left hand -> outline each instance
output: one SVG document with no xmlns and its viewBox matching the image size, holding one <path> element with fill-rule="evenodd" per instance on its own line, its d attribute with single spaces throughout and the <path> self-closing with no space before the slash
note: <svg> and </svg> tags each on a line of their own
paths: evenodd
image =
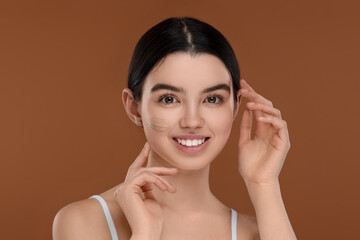
<svg viewBox="0 0 360 240">
<path fill-rule="evenodd" d="M 243 113 L 240 128 L 240 135 L 238 147 L 238 169 L 240 174 L 244 179 L 246 183 L 253 183 L 258 185 L 277 184 L 279 175 L 287 154 L 290 148 L 289 134 L 286 121 L 282 120 L 280 111 L 272 106 L 272 102 L 255 92 L 245 80 L 240 81 L 242 89 L 240 89 L 241 96 L 249 100 Z M 252 112 L 254 112 L 256 123 L 256 127 L 253 139 L 251 139 L 252 117 Z M 265 117 L 262 119 L 258 118 Z"/>
</svg>

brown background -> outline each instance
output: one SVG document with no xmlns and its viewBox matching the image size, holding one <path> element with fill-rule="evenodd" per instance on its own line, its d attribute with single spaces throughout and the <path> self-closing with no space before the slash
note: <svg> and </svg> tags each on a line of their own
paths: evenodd
<svg viewBox="0 0 360 240">
<path fill-rule="evenodd" d="M 280 176 L 283 198 L 292 224 L 299 239 L 355 239 L 359 225 L 359 113 L 359 41 L 359 6 L 347 1 L 161 1 L 120 1 L 111 1 L 9 1 L 0 1 L 0 101 L 1 107 L 0 142 L 0 217 L 1 239 L 50 239 L 52 222 L 57 211 L 67 204 L 102 192 L 123 181 L 128 167 L 142 148 L 145 139 L 141 129 L 132 124 L 125 114 L 121 100 L 121 91 L 126 85 L 127 72 L 132 52 L 137 41 L 146 30 L 167 17 L 176 16 L 192 16 L 210 23 L 225 35 L 235 50 L 243 77 L 261 94 L 272 101 L 288 124 L 292 146 Z M 240 114 L 234 125 L 232 134 L 223 152 L 212 164 L 211 181 L 212 190 L 224 203 L 242 213 L 255 215 L 241 176 L 237 172 L 236 153 L 240 119 Z"/>
</svg>

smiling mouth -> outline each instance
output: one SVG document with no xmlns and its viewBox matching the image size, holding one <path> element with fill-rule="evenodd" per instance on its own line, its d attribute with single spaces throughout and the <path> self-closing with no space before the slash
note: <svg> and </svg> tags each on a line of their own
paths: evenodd
<svg viewBox="0 0 360 240">
<path fill-rule="evenodd" d="M 187 147 L 195 147 L 203 145 L 206 141 L 210 139 L 210 137 L 206 137 L 202 139 L 184 139 L 176 138 L 172 138 L 174 141 L 182 146 Z"/>
</svg>

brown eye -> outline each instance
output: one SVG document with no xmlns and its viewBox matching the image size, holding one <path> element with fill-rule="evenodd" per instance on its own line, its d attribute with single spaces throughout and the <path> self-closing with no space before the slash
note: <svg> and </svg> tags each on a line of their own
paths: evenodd
<svg viewBox="0 0 360 240">
<path fill-rule="evenodd" d="M 208 96 L 207 98 L 208 102 L 207 100 L 208 103 L 219 104 L 223 102 L 223 97 L 222 97 L 219 95 L 210 95 L 212 96 Z"/>
<path fill-rule="evenodd" d="M 162 96 L 159 98 L 159 102 L 161 102 L 165 104 L 165 105 L 169 105 L 175 103 L 177 102 L 175 101 L 177 101 L 175 97 L 171 95 L 164 95 L 166 96 Z"/>
<path fill-rule="evenodd" d="M 211 103 L 215 103 L 217 99 L 215 98 L 217 97 L 212 96 L 208 98 L 209 102 Z"/>
</svg>

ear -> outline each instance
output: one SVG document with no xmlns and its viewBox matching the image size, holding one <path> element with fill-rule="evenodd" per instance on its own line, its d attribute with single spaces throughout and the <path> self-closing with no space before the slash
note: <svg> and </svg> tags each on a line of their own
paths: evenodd
<svg viewBox="0 0 360 240">
<path fill-rule="evenodd" d="M 139 106 L 140 106 L 138 102 L 134 100 L 133 93 L 129 88 L 125 88 L 122 93 L 122 99 L 125 110 L 127 114 L 131 121 L 135 123 L 137 126 L 141 125 L 141 115 L 139 112 Z"/>
<path fill-rule="evenodd" d="M 239 108 L 241 104 L 241 101 L 242 97 L 240 93 L 240 91 L 238 91 L 237 94 L 237 98 L 238 102 L 234 105 L 234 112 L 233 119 L 234 121 L 238 113 Z"/>
</svg>

